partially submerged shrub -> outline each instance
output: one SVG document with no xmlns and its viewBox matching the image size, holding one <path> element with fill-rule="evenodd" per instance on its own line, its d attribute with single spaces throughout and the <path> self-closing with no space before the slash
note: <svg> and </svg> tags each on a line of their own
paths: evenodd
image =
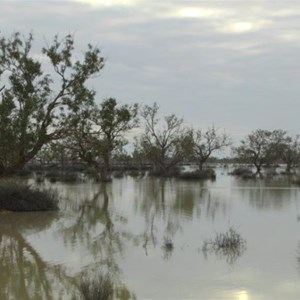
<svg viewBox="0 0 300 300">
<path fill-rule="evenodd" d="M 132 177 L 138 177 L 140 174 L 141 173 L 137 170 L 130 170 L 130 172 L 129 170 L 127 174 Z"/>
<path fill-rule="evenodd" d="M 35 178 L 35 182 L 38 183 L 43 183 L 45 179 L 46 178 L 42 175 L 37 175 Z"/>
<path fill-rule="evenodd" d="M 113 177 L 116 178 L 123 178 L 124 176 L 124 171 L 118 170 L 120 171 L 114 171 L 113 173 Z"/>
<path fill-rule="evenodd" d="M 214 180 L 216 179 L 216 175 L 214 170 L 210 168 L 208 169 L 204 169 L 200 171 L 198 170 L 194 171 L 190 171 L 182 173 L 178 176 L 178 178 L 186 180 L 202 180 L 209 179 Z"/>
<path fill-rule="evenodd" d="M 172 251 L 174 248 L 173 242 L 172 242 L 171 238 L 167 237 L 164 237 L 164 240 L 163 249 L 167 251 Z"/>
<path fill-rule="evenodd" d="M 17 175 L 21 177 L 26 177 L 32 175 L 32 171 L 28 168 L 23 168 L 23 169 L 19 171 Z"/>
<path fill-rule="evenodd" d="M 149 171 L 148 174 L 150 176 L 167 177 L 178 177 L 180 173 L 180 167 L 176 166 L 171 168 L 166 171 L 165 171 L 158 169 L 154 169 Z"/>
<path fill-rule="evenodd" d="M 46 176 L 49 180 L 49 181 L 53 183 L 58 181 L 63 182 L 70 183 L 77 182 L 80 180 L 77 173 L 75 172 L 64 172 L 54 171 L 50 171 L 46 173 L 45 178 Z"/>
<path fill-rule="evenodd" d="M 90 167 L 86 168 L 84 172 L 88 175 L 96 176 L 98 173 L 98 172 L 95 167 Z"/>
<path fill-rule="evenodd" d="M 0 210 L 17 211 L 43 211 L 58 210 L 58 196 L 56 192 L 50 189 L 45 190 L 41 190 L 33 187 L 25 183 L 17 181 L 8 180 L 0 182 Z"/>
<path fill-rule="evenodd" d="M 113 299 L 114 293 L 113 283 L 112 282 L 109 276 L 100 275 L 97 279 L 93 280 L 85 279 L 81 283 L 79 288 L 84 300 L 108 300 Z"/>
<path fill-rule="evenodd" d="M 228 174 L 233 175 L 241 177 L 245 179 L 249 178 L 253 178 L 254 176 L 253 172 L 250 169 L 242 167 L 240 167 L 235 169 L 230 173 Z"/>
<path fill-rule="evenodd" d="M 234 263 L 237 258 L 242 255 L 246 248 L 246 242 L 238 232 L 236 232 L 231 226 L 227 232 L 223 233 L 217 233 L 214 239 L 207 240 L 205 241 L 202 249 L 205 255 L 209 252 L 212 252 L 222 257 L 225 257 L 229 263 Z"/>
<path fill-rule="evenodd" d="M 295 178 L 292 182 L 293 184 L 298 185 L 300 186 L 300 177 Z"/>
</svg>

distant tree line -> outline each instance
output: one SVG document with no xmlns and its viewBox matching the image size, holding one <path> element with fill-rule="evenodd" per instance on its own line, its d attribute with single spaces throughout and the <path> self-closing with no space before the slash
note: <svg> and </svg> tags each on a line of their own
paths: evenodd
<svg viewBox="0 0 300 300">
<path fill-rule="evenodd" d="M 74 58 L 74 38 L 70 34 L 60 40 L 58 36 L 54 37 L 52 44 L 42 49 L 42 59 L 32 53 L 33 35 L 23 38 L 18 32 L 7 38 L 2 36 L 0 43 L 0 175 L 4 176 L 17 173 L 33 159 L 48 162 L 56 161 L 61 164 L 81 161 L 94 168 L 103 181 L 110 180 L 113 161 L 128 161 L 138 164 L 150 164 L 154 172 L 167 177 L 178 164 L 186 162 L 197 163 L 200 173 L 213 154 L 232 145 L 231 139 L 227 133 L 214 126 L 207 129 L 196 129 L 186 126 L 183 120 L 173 114 L 160 117 L 158 104 L 140 106 L 136 103 L 132 104 L 120 104 L 115 98 L 108 98 L 97 104 L 95 100 L 95 93 L 87 84 L 88 80 L 98 75 L 104 65 L 104 60 L 99 49 L 89 44 L 81 59 Z M 233 156 L 235 161 L 254 165 L 257 174 L 261 174 L 262 167 L 284 162 L 288 173 L 300 162 L 299 138 L 290 136 L 286 131 L 280 130 L 271 131 L 258 129 L 246 136 L 237 147 L 233 147 Z M 135 133 L 131 155 L 123 149 L 128 142 L 128 132 Z M 47 72 L 50 65 L 53 72 Z"/>
</svg>

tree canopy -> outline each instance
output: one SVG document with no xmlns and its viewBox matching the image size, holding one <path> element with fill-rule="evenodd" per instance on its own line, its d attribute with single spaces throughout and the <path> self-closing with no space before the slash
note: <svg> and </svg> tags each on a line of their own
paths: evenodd
<svg viewBox="0 0 300 300">
<path fill-rule="evenodd" d="M 93 104 L 95 92 L 86 85 L 88 79 L 98 74 L 105 64 L 99 49 L 89 44 L 81 59 L 74 59 L 74 39 L 70 34 L 60 40 L 58 36 L 54 37 L 52 44 L 42 49 L 40 56 L 33 52 L 32 47 L 34 39 L 31 33 L 26 38 L 15 32 L 10 38 L 0 37 L 0 87 L 1 91 L 0 106 L 0 174 L 11 174 L 16 172 L 35 156 L 44 144 L 64 136 L 66 132 L 66 124 L 71 113 L 78 111 L 82 105 Z M 50 74 L 46 72 L 47 62 L 54 71 Z"/>
</svg>

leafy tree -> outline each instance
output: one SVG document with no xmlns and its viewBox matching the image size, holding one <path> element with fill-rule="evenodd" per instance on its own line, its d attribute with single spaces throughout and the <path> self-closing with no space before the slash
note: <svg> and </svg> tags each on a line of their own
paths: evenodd
<svg viewBox="0 0 300 300">
<path fill-rule="evenodd" d="M 286 137 L 286 139 L 283 145 L 283 150 L 281 153 L 281 159 L 286 165 L 286 173 L 290 173 L 292 168 L 299 164 L 300 160 L 300 148 L 299 137 L 298 135 L 294 138 L 290 136 Z"/>
<path fill-rule="evenodd" d="M 138 108 L 137 104 L 131 105 L 125 104 L 120 106 L 114 98 L 108 98 L 102 102 L 99 106 L 95 106 L 86 110 L 82 110 L 75 113 L 70 120 L 69 128 L 70 136 L 66 144 L 84 161 L 93 166 L 98 170 L 100 170 L 102 180 L 106 181 L 111 179 L 111 160 L 113 152 L 121 149 L 127 142 L 126 138 L 124 136 L 127 132 L 137 126 L 138 122 L 137 117 L 137 112 Z"/>
<path fill-rule="evenodd" d="M 0 175 L 13 174 L 19 170 L 38 153 L 42 146 L 53 140 L 59 139 L 66 134 L 66 123 L 70 114 L 77 111 L 83 105 L 88 105 L 93 103 L 95 92 L 86 86 L 88 79 L 98 74 L 105 64 L 98 48 L 89 45 L 81 60 L 75 60 L 74 55 L 74 41 L 72 36 L 68 35 L 61 41 L 56 35 L 51 45 L 42 49 L 42 56 L 41 60 L 32 50 L 33 35 L 29 34 L 28 38 L 24 38 L 18 33 L 14 33 L 10 38 L 0 37 L 0 85 L 1 89 L 0 108 Z M 53 69 L 51 75 L 42 70 L 46 59 Z"/>
<path fill-rule="evenodd" d="M 261 170 L 263 166 L 269 166 L 275 163 L 279 160 L 281 154 L 284 148 L 284 144 L 286 140 L 286 132 L 282 130 L 277 130 L 271 131 L 267 130 L 257 129 L 248 135 L 245 139 L 241 141 L 241 145 L 235 148 L 234 151 L 237 158 L 242 162 L 251 164 L 255 166 L 256 170 L 256 175 L 261 174 Z"/>
<path fill-rule="evenodd" d="M 213 152 L 219 151 L 226 147 L 230 145 L 230 138 L 225 132 L 221 133 L 213 126 L 205 131 L 199 129 L 195 131 L 191 130 L 190 134 L 191 138 L 192 152 L 193 157 L 197 162 L 200 170 L 202 170 L 204 165 L 207 161 Z"/>
<path fill-rule="evenodd" d="M 155 102 L 152 107 L 146 105 L 143 109 L 141 114 L 144 121 L 145 131 L 136 141 L 135 150 L 135 154 L 140 153 L 149 161 L 153 163 L 156 170 L 163 175 L 168 175 L 169 171 L 180 162 L 183 160 L 184 156 L 185 139 L 187 141 L 186 131 L 182 128 L 183 119 L 180 119 L 173 114 L 165 117 L 162 120 L 158 118 L 159 107 Z"/>
</svg>

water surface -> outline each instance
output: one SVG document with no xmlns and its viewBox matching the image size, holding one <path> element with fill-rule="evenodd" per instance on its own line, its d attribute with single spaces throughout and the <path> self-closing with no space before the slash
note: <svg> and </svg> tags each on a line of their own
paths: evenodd
<svg viewBox="0 0 300 300">
<path fill-rule="evenodd" d="M 300 299 L 300 265 L 297 259 L 300 236 L 300 189 L 292 184 L 285 178 L 253 180 L 243 180 L 227 175 L 228 169 L 218 169 L 216 182 L 187 181 L 149 177 L 135 178 L 128 176 L 106 184 L 88 181 L 76 184 L 52 184 L 61 194 L 60 213 L 0 213 L 0 265 L 0 299 L 79 299 L 78 287 L 82 276 L 96 277 L 100 274 L 109 274 L 119 291 L 120 298 L 161 299 Z M 226 254 L 202 251 L 204 241 L 212 238 L 219 232 L 224 232 L 233 227 L 246 241 L 244 249 L 237 253 Z M 173 249 L 164 248 L 165 239 L 173 243 Z"/>
</svg>

